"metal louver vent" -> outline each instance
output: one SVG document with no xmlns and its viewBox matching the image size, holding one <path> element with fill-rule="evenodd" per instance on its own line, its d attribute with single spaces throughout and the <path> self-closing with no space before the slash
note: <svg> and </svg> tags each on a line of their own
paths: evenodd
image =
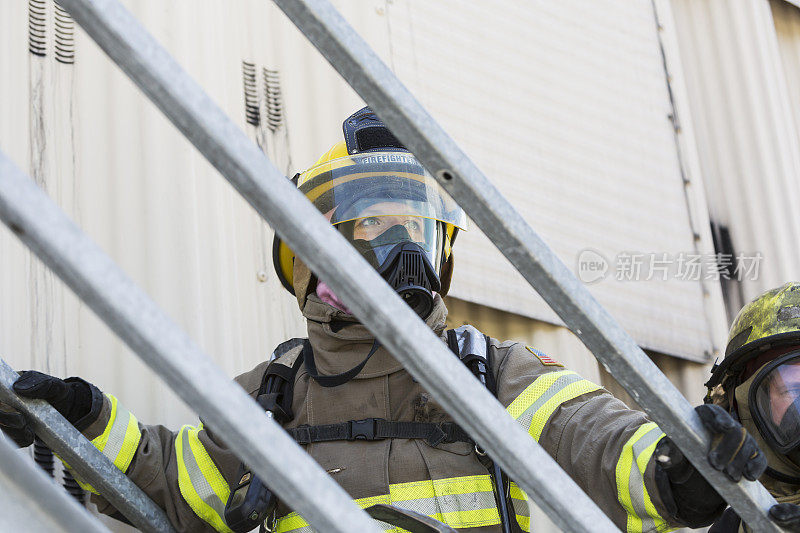
<svg viewBox="0 0 800 533">
<path fill-rule="evenodd" d="M 29 51 L 33 54 L 42 57 L 46 57 L 46 0 L 29 0 L 29 16 L 28 20 L 29 38 Z"/>
<path fill-rule="evenodd" d="M 279 72 L 276 70 L 272 70 L 264 67 L 262 71 L 266 102 L 266 115 L 267 127 L 274 132 L 282 125 L 284 119 L 283 114 L 283 106 Z"/>
<path fill-rule="evenodd" d="M 245 106 L 246 122 L 254 126 L 260 126 L 260 118 L 257 89 L 256 76 L 256 67 L 254 63 L 243 61 L 242 66 Z"/>
<path fill-rule="evenodd" d="M 55 1 L 55 56 L 57 61 L 66 64 L 73 64 L 75 59 L 74 21 L 67 11 L 61 7 L 59 3 Z"/>
</svg>

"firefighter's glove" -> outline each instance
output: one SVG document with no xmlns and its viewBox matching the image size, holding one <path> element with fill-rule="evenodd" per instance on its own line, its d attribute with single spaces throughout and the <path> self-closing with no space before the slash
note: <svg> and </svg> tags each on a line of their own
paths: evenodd
<svg viewBox="0 0 800 533">
<path fill-rule="evenodd" d="M 35 371 L 23 371 L 13 386 L 14 391 L 21 397 L 44 400 L 50 404 L 75 427 L 82 431 L 98 418 L 103 405 L 103 397 L 98 388 L 77 377 L 72 377 L 65 380 Z M 33 440 L 33 432 L 24 415 L 4 406 L 0 412 L 0 429 L 21 447 L 30 445 Z"/>
<path fill-rule="evenodd" d="M 769 510 L 769 515 L 773 521 L 786 530 L 795 533 L 800 533 L 800 506 L 789 503 L 782 503 L 772 506 Z"/>
<path fill-rule="evenodd" d="M 0 430 L 15 443 L 20 447 L 26 447 L 32 445 L 34 438 L 34 433 L 23 414 L 16 411 L 4 404 L 0 404 Z"/>
<path fill-rule="evenodd" d="M 712 443 L 707 457 L 711 465 L 716 469 L 723 472 L 730 480 L 737 482 L 744 476 L 747 480 L 756 481 L 767 468 L 767 459 L 761 451 L 752 436 L 720 406 L 712 404 L 700 405 L 695 409 L 703 424 L 712 433 Z"/>
<path fill-rule="evenodd" d="M 698 528 L 710 525 L 726 507 L 726 503 L 713 488 L 683 455 L 677 447 L 668 437 L 664 437 L 657 443 L 654 454 L 656 461 L 656 483 L 663 501 L 669 512 L 680 522 L 692 528 Z"/>
</svg>

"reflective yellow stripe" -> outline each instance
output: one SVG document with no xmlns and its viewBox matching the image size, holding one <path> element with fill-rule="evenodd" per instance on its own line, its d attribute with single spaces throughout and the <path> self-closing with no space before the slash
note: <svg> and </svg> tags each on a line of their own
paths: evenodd
<svg viewBox="0 0 800 533">
<path fill-rule="evenodd" d="M 277 520 L 276 533 L 290 532 L 311 532 L 313 530 L 305 520 L 296 512 L 292 512 Z M 380 495 L 378 496 L 368 497 L 355 500 L 353 501 L 363 509 L 376 504 L 391 504 L 391 499 L 389 495 Z M 393 529 L 390 525 L 389 529 Z"/>
<path fill-rule="evenodd" d="M 508 407 L 507 411 L 538 441 L 545 426 L 552 415 L 559 406 L 584 394 L 600 389 L 600 386 L 582 378 L 576 372 L 565 370 L 541 375 L 522 392 Z"/>
<path fill-rule="evenodd" d="M 198 435 L 202 428 L 202 424 L 196 428 L 187 425 L 182 427 L 177 436 L 175 444 L 178 470 L 178 482 L 181 495 L 197 516 L 204 520 L 218 531 L 225 532 L 231 532 L 224 520 L 224 510 L 230 491 L 226 482 L 200 441 Z"/>
<path fill-rule="evenodd" d="M 509 492 L 516 515 L 517 521 L 523 531 L 528 532 L 530 531 L 530 510 L 529 499 L 526 493 L 513 482 L 510 483 Z"/>
<path fill-rule="evenodd" d="M 633 533 L 657 531 L 661 532 L 670 530 L 668 525 L 656 510 L 647 491 L 644 480 L 644 473 L 653 454 L 657 443 L 664 434 L 655 423 L 650 422 L 642 425 L 637 430 L 628 440 L 624 446 L 616 467 L 616 479 L 618 494 L 618 499 L 628 514 L 627 521 L 627 531 Z"/>
<path fill-rule="evenodd" d="M 126 472 L 133 458 L 141 440 L 141 434 L 136 417 L 126 409 L 118 402 L 117 398 L 110 394 L 105 394 L 111 405 L 111 412 L 106 426 L 101 434 L 90 442 L 107 457 L 121 472 Z M 94 488 L 76 477 L 76 480 L 82 488 L 93 493 L 98 494 Z"/>
<path fill-rule="evenodd" d="M 362 508 L 381 503 L 415 511 L 438 520 L 454 528 L 463 528 L 495 525 L 501 523 L 495 502 L 492 484 L 488 475 L 477 475 L 433 480 L 427 480 L 389 485 L 390 494 L 358 499 L 354 502 Z M 276 530 L 280 533 L 304 533 L 312 531 L 307 522 L 296 513 L 293 512 L 278 520 Z M 525 494 L 512 483 L 511 490 L 518 519 L 524 530 L 528 531 L 529 513 Z M 390 525 L 380 523 L 386 531 L 404 531 Z"/>
<path fill-rule="evenodd" d="M 118 469 L 125 472 L 130 465 L 141 439 L 141 434 L 136 417 L 119 404 L 118 400 L 112 394 L 105 394 L 111 404 L 111 413 L 108 424 L 101 435 L 91 441 L 93 445 L 111 460 Z"/>
</svg>

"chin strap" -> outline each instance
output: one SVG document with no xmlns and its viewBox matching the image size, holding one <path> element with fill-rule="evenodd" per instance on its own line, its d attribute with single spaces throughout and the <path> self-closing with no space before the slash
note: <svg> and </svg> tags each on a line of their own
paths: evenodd
<svg viewBox="0 0 800 533">
<path fill-rule="evenodd" d="M 314 355 L 310 343 L 305 344 L 303 356 L 306 369 L 310 377 L 324 387 L 335 387 L 348 382 L 358 375 L 365 366 L 368 361 L 381 346 L 381 345 L 376 339 L 370 351 L 362 362 L 345 372 L 333 375 L 323 375 L 318 372 L 314 359 Z"/>
</svg>

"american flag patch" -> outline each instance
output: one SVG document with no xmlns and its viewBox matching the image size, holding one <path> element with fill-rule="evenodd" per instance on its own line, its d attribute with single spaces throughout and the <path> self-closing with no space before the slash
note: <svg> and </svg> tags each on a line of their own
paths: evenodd
<svg viewBox="0 0 800 533">
<path fill-rule="evenodd" d="M 557 366 L 561 367 L 565 366 L 556 361 L 545 354 L 536 349 L 526 345 L 527 350 L 531 352 L 535 357 L 537 357 L 543 365 L 548 366 Z"/>
</svg>

